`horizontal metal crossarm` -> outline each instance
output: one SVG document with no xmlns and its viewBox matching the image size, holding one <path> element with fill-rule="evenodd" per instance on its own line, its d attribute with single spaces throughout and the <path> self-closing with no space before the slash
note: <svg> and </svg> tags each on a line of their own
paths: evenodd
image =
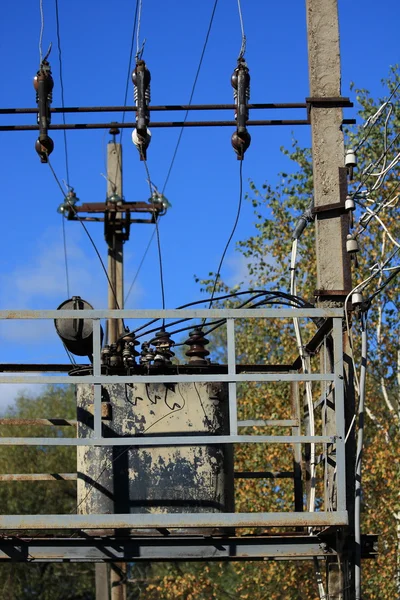
<svg viewBox="0 0 400 600">
<path fill-rule="evenodd" d="M 269 109 L 300 109 L 307 108 L 310 103 L 316 104 L 318 100 L 338 106 L 349 107 L 353 107 L 353 103 L 346 97 L 338 98 L 325 98 L 321 99 L 311 98 L 306 98 L 306 102 L 288 103 L 255 103 L 247 104 L 246 108 L 250 110 Z M 234 104 L 193 104 L 189 105 L 175 104 L 173 105 L 150 105 L 151 112 L 185 111 L 220 110 L 234 110 L 238 107 Z M 138 108 L 132 104 L 127 106 L 101 106 L 79 107 L 56 107 L 50 108 L 50 113 L 74 113 L 119 112 L 136 112 Z M 37 108 L 20 108 L 0 108 L 0 114 L 37 114 Z"/>
<path fill-rule="evenodd" d="M 106 123 L 81 123 L 53 124 L 48 126 L 48 130 L 89 130 L 119 128 L 120 129 L 135 129 L 137 124 L 134 122 L 108 122 Z M 152 128 L 199 127 L 233 127 L 237 125 L 236 121 L 224 121 L 171 121 L 167 122 L 151 121 L 148 126 Z M 246 125 L 250 127 L 259 126 L 305 126 L 310 125 L 310 119 L 290 119 L 288 120 L 277 119 L 273 120 L 248 120 Z M 0 125 L 0 131 L 26 131 L 39 130 L 39 125 Z M 349 125 L 357 123 L 355 119 L 343 119 L 341 123 Z"/>
<path fill-rule="evenodd" d="M 0 515 L 0 530 L 6 530 L 89 529 L 137 528 L 141 529 L 156 528 L 179 528 L 202 527 L 206 528 L 219 527 L 254 527 L 331 526 L 348 525 L 348 511 L 338 511 L 336 512 L 300 512 L 294 513 L 286 512 L 264 513 L 191 513 L 127 514 L 44 515 Z"/>
<path fill-rule="evenodd" d="M 152 447 L 157 446 L 167 447 L 168 446 L 187 446 L 236 443 L 268 443 L 273 444 L 314 443 L 318 444 L 323 443 L 335 443 L 337 438 L 333 436 L 275 436 L 253 435 L 212 435 L 184 436 L 178 433 L 176 437 L 168 436 L 152 436 L 148 435 L 133 437 L 109 437 L 105 438 L 101 437 L 79 438 L 57 437 L 0 437 L 0 445 L 69 446 L 148 446 Z"/>
<path fill-rule="evenodd" d="M 63 538 L 52 538 L 0 539 L 0 561 L 27 562 L 57 562 L 61 561 L 76 562 L 103 562 L 120 561 L 127 562 L 169 560 L 254 560 L 291 558 L 291 560 L 311 558 L 318 556 L 336 556 L 336 551 L 315 536 L 303 535 L 282 536 L 232 537 L 225 538 L 190 536 L 185 537 L 121 538 L 108 537 L 99 539 L 91 537 L 67 539 Z"/>
<path fill-rule="evenodd" d="M 5 375 L 0 378 L 0 383 L 7 383 L 50 384 L 54 383 L 63 384 L 105 384 L 160 383 L 199 382 L 258 382 L 325 381 L 335 381 L 335 376 L 329 373 L 325 374 L 283 374 L 277 373 L 273 374 L 263 373 L 258 374 L 224 374 L 214 375 L 210 374 L 198 375 L 166 375 L 162 374 L 158 375 L 126 375 L 122 376 L 114 375 L 86 375 L 70 377 L 68 376 L 41 376 L 19 375 Z"/>
<path fill-rule="evenodd" d="M 197 319 L 224 318 L 260 318 L 288 318 L 343 317 L 344 313 L 343 309 L 335 308 L 295 308 L 291 309 L 281 308 L 279 309 L 169 309 L 164 310 L 148 309 L 134 309 L 112 310 L 108 309 L 84 310 L 79 310 L 79 318 L 98 319 L 112 318 L 117 319 L 162 319 L 191 318 Z M 14 320 L 23 319 L 77 319 L 77 310 L 21 310 L 0 310 L 0 319 Z"/>
</svg>

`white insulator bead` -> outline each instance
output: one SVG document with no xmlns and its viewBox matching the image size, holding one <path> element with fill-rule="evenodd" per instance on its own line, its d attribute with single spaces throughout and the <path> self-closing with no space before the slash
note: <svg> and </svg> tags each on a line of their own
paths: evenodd
<svg viewBox="0 0 400 600">
<path fill-rule="evenodd" d="M 347 238 L 346 245 L 346 249 L 348 253 L 354 253 L 359 251 L 359 246 L 357 240 L 357 239 L 350 235 L 348 235 Z"/>
<path fill-rule="evenodd" d="M 363 302 L 363 297 L 361 293 L 359 292 L 354 292 L 351 297 L 351 301 L 353 306 L 358 306 L 362 304 Z"/>
<path fill-rule="evenodd" d="M 347 196 L 345 202 L 345 210 L 348 211 L 354 211 L 355 209 L 355 204 L 354 200 L 351 196 Z"/>
<path fill-rule="evenodd" d="M 145 140 L 139 137 L 136 129 L 133 130 L 132 135 L 132 141 L 135 146 L 137 147 L 140 151 L 143 145 L 146 149 L 149 145 L 151 140 L 151 132 L 147 127 L 146 131 L 146 135 Z"/>
<path fill-rule="evenodd" d="M 354 150 L 352 149 L 350 149 L 346 151 L 345 160 L 345 166 L 348 167 L 355 167 L 357 164 L 356 154 Z"/>
</svg>

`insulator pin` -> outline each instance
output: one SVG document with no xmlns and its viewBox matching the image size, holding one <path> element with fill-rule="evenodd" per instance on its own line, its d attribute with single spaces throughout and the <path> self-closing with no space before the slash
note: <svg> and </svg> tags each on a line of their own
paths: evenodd
<svg viewBox="0 0 400 600">
<path fill-rule="evenodd" d="M 204 333 L 201 328 L 195 328 L 191 333 L 190 331 L 189 337 L 184 343 L 190 346 L 190 348 L 185 354 L 189 359 L 188 361 L 190 365 L 197 366 L 201 366 L 209 364 L 205 357 L 211 353 L 204 347 L 209 344 L 209 340 L 204 337 Z"/>
</svg>

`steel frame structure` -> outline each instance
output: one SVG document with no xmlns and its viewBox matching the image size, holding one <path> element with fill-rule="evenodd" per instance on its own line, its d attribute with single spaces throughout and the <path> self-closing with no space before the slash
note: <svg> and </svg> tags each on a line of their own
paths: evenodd
<svg viewBox="0 0 400 600">
<path fill-rule="evenodd" d="M 94 384 L 94 437 L 87 438 L 65 437 L 0 437 L 0 445 L 61 446 L 146 446 L 163 446 L 254 443 L 269 444 L 291 444 L 296 449 L 305 444 L 321 444 L 326 457 L 328 447 L 335 448 L 336 474 L 336 506 L 330 510 L 286 512 L 244 513 L 99 514 L 29 515 L 0 515 L 0 531 L 18 531 L 19 538 L 5 537 L 0 540 L 0 560 L 23 560 L 29 555 L 34 560 L 77 560 L 102 561 L 119 559 L 135 560 L 140 556 L 143 560 L 194 559 L 193 546 L 205 545 L 198 560 L 223 559 L 307 558 L 335 554 L 334 544 L 328 546 L 317 533 L 311 536 L 299 533 L 299 528 L 316 527 L 322 532 L 335 530 L 348 524 L 346 504 L 344 393 L 342 331 L 344 310 L 337 308 L 283 308 L 275 309 L 147 310 L 81 310 L 78 317 L 93 320 L 93 374 L 79 376 L 10 374 L 11 364 L 0 379 L 0 383 L 13 383 Z M 140 375 L 119 376 L 102 374 L 100 358 L 101 347 L 100 320 L 105 319 L 169 319 L 184 318 L 207 319 L 226 319 L 227 341 L 227 372 L 206 374 Z M 153 383 L 208 382 L 227 382 L 229 391 L 230 435 L 162 436 L 102 437 L 101 406 L 102 385 L 113 383 Z M 294 318 L 323 319 L 323 324 L 315 336 L 319 344 L 327 334 L 332 336 L 334 357 L 333 372 L 311 373 L 299 373 L 294 365 L 287 373 L 274 369 L 270 372 L 238 372 L 235 348 L 235 319 L 285 319 Z M 299 419 L 238 421 L 236 385 L 242 382 L 286 382 L 295 386 L 304 381 L 327 382 L 334 393 L 336 429 L 333 435 L 308 435 L 301 431 Z M 167 529 L 181 528 L 218 527 L 222 528 L 287 527 L 292 529 L 285 538 L 271 535 L 237 538 L 227 533 L 227 538 L 205 538 L 193 536 L 193 540 L 174 536 L 149 541 L 145 533 L 142 539 L 113 540 L 108 531 L 100 540 L 90 536 L 89 540 L 61 538 L 24 539 L 24 531 L 63 530 L 67 532 L 84 530 L 153 529 Z M 75 319 L 77 314 L 75 310 L 1 310 L 0 320 L 47 319 Z M 238 426 L 291 426 L 296 435 L 243 435 L 238 432 Z M 48 419 L 48 425 L 56 424 L 63 419 Z M 16 480 L 25 480 L 23 475 L 15 475 Z M 72 480 L 74 474 L 61 474 Z M 277 476 L 288 477 L 293 473 L 284 473 Z M 1 425 L 8 423 L 6 418 L 0 422 L 0 436 Z M 46 479 L 46 474 L 38 474 L 38 478 Z M 323 400 L 316 402 L 316 406 L 323 404 Z M 66 420 L 65 425 L 74 424 Z M 10 477 L 2 481 L 15 480 Z M 276 475 L 265 473 L 267 477 Z"/>
</svg>

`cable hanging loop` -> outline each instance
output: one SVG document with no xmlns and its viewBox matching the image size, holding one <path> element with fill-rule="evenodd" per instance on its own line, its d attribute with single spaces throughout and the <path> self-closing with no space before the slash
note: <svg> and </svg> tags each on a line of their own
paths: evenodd
<svg viewBox="0 0 400 600">
<path fill-rule="evenodd" d="M 36 101 L 38 106 L 37 121 L 39 128 L 39 136 L 35 144 L 35 148 L 43 164 L 48 162 L 48 157 L 54 149 L 54 145 L 53 141 L 48 134 L 48 128 L 51 122 L 51 113 L 50 108 L 52 101 L 52 95 L 54 84 L 50 64 L 47 60 L 51 50 L 51 43 L 49 49 L 46 55 L 42 60 L 39 68 L 33 82 L 34 88 L 36 92 Z"/>
<path fill-rule="evenodd" d="M 150 72 L 146 65 L 145 61 L 141 59 L 137 59 L 135 68 L 132 73 L 132 81 L 134 85 L 134 101 L 137 107 L 136 116 L 136 128 L 132 134 L 132 141 L 138 150 L 142 161 L 147 159 L 146 151 L 151 141 L 151 133 L 148 127 L 150 116 L 149 106 L 151 98 L 151 92 L 150 88 L 151 76 Z"/>
</svg>

